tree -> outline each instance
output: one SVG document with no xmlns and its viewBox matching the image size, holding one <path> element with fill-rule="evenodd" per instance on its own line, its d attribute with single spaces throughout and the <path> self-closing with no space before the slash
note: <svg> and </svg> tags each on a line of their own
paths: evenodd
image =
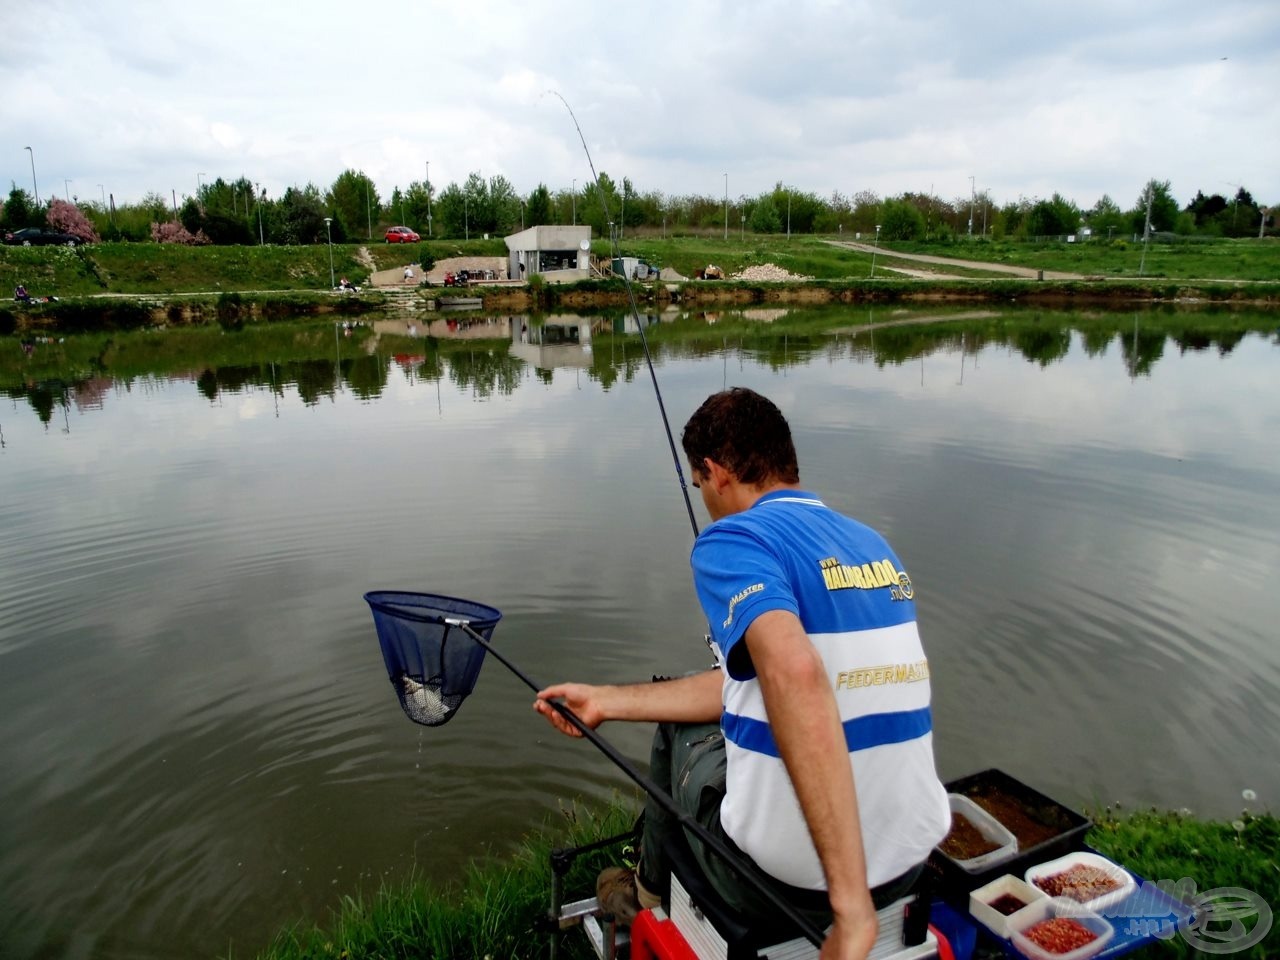
<svg viewBox="0 0 1280 960">
<path fill-rule="evenodd" d="M 525 227 L 529 227 L 554 223 L 551 210 L 551 195 L 545 184 L 539 183 L 537 187 L 530 193 L 526 203 L 525 218 Z"/>
<path fill-rule="evenodd" d="M 310 244 L 327 241 L 328 235 L 324 221 L 327 215 L 319 190 L 312 183 L 303 188 L 289 187 L 279 203 L 274 234 L 276 241 L 286 244 Z M 334 241 L 346 239 L 339 221 L 334 225 L 340 229 L 332 231 Z"/>
<path fill-rule="evenodd" d="M 1046 237 L 1077 233 L 1081 219 L 1079 210 L 1073 202 L 1067 200 L 1055 192 L 1050 200 L 1041 200 L 1033 204 L 1027 216 L 1026 233 L 1033 237 Z"/>
<path fill-rule="evenodd" d="M 23 227 L 40 225 L 37 207 L 31 195 L 11 182 L 11 190 L 0 212 L 0 229 L 12 231 Z"/>
<path fill-rule="evenodd" d="M 1111 237 L 1116 230 L 1123 231 L 1125 227 L 1125 214 L 1108 194 L 1104 194 L 1097 202 L 1091 210 L 1086 213 L 1086 221 L 1095 235 Z"/>
<path fill-rule="evenodd" d="M 908 201 L 891 199 L 884 202 L 881 206 L 880 222 L 882 238 L 888 240 L 918 240 L 925 235 L 925 219 L 918 207 Z"/>
<path fill-rule="evenodd" d="M 325 195 L 325 204 L 343 224 L 346 232 L 357 235 L 361 232 L 372 235 L 372 209 L 380 209 L 381 201 L 370 177 L 353 169 L 347 169 L 337 177 Z M 362 232 L 359 226 L 366 228 Z"/>
<path fill-rule="evenodd" d="M 781 232 L 786 228 L 772 196 L 767 194 L 760 197 L 752 207 L 748 223 L 751 230 L 755 233 L 772 234 Z"/>
<path fill-rule="evenodd" d="M 1172 231 L 1176 224 L 1179 212 L 1178 204 L 1172 195 L 1170 182 L 1152 179 L 1147 183 L 1130 215 L 1134 233 L 1144 234 L 1148 204 L 1150 199 L 1150 228 L 1155 231 Z"/>
<path fill-rule="evenodd" d="M 50 203 L 46 217 L 49 226 L 55 230 L 74 235 L 84 242 L 95 243 L 100 241 L 99 236 L 83 212 L 76 206 L 64 200 L 54 198 Z"/>
</svg>

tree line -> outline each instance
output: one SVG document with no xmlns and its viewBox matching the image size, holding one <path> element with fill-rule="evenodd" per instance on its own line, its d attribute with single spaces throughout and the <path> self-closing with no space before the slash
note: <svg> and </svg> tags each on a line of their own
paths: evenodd
<svg viewBox="0 0 1280 960">
<path fill-rule="evenodd" d="M 637 190 L 628 177 L 617 181 L 601 172 L 598 185 L 552 190 L 542 183 L 522 197 L 505 176 L 484 177 L 477 171 L 439 191 L 426 180 L 413 182 L 383 198 L 367 174 L 348 168 L 325 190 L 311 184 L 290 187 L 275 198 L 244 177 L 201 183 L 196 195 L 179 199 L 154 192 L 131 204 L 53 200 L 42 206 L 14 183 L 0 210 L 0 231 L 10 231 L 27 226 L 53 226 L 89 240 L 229 244 L 306 244 L 381 239 L 389 225 L 407 225 L 424 237 L 464 239 L 504 235 L 539 224 L 587 223 L 602 238 L 638 230 L 650 234 L 845 234 L 899 241 L 943 242 L 970 237 L 1027 239 L 1082 234 L 1108 238 L 1155 233 L 1207 237 L 1248 237 L 1274 231 L 1274 217 L 1241 185 L 1232 196 L 1200 191 L 1184 206 L 1173 196 L 1169 181 L 1151 180 L 1127 208 L 1106 195 L 1086 210 L 1056 192 L 1049 198 L 1024 198 L 998 205 L 987 190 L 951 199 L 911 191 L 885 198 L 870 191 L 822 196 L 778 183 L 770 190 L 751 197 L 677 196 Z"/>
</svg>

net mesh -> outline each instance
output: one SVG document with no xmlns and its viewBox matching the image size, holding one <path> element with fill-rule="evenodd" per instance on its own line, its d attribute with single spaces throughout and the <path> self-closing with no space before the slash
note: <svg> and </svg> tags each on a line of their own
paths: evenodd
<svg viewBox="0 0 1280 960">
<path fill-rule="evenodd" d="M 502 614 L 496 609 L 462 599 L 422 593 L 379 591 L 364 595 L 371 608 L 388 675 L 402 709 L 413 722 L 437 727 L 452 718 L 465 698 L 473 691 L 486 651 L 455 621 L 462 621 L 488 642 Z"/>
</svg>

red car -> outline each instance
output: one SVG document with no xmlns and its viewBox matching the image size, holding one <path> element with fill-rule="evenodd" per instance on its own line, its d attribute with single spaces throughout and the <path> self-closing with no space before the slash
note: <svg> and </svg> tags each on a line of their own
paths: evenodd
<svg viewBox="0 0 1280 960">
<path fill-rule="evenodd" d="M 385 240 L 388 243 L 403 243 L 416 242 L 420 241 L 420 235 L 406 226 L 393 226 L 386 231 Z"/>
</svg>

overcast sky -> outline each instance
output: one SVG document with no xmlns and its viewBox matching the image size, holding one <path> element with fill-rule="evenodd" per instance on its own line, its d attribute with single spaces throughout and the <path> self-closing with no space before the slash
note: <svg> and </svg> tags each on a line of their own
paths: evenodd
<svg viewBox="0 0 1280 960">
<path fill-rule="evenodd" d="M 1178 0 L 1138 4 L 1113 0 L 748 2 L 525 3 L 230 0 L 211 2 L 2 0 L 5 36 L 0 51 L 0 185 L 32 189 L 32 158 L 40 194 L 133 202 L 149 191 L 192 195 L 200 181 L 247 176 L 275 194 L 310 181 L 325 189 L 346 167 L 368 172 L 384 197 L 429 173 L 438 190 L 475 172 L 506 176 L 523 195 L 542 182 L 554 190 L 584 184 L 591 172 L 570 115 L 550 90 L 561 92 L 576 114 L 598 171 L 629 177 L 638 191 L 723 196 L 754 196 L 780 182 L 819 194 L 930 192 L 949 200 L 987 189 L 997 203 L 1060 192 L 1086 209 L 1105 193 L 1128 209 L 1151 177 L 1169 181 L 1182 206 L 1200 189 L 1230 195 L 1243 183 L 1260 203 L 1280 203 L 1280 3 L 1275 0 Z"/>
</svg>

